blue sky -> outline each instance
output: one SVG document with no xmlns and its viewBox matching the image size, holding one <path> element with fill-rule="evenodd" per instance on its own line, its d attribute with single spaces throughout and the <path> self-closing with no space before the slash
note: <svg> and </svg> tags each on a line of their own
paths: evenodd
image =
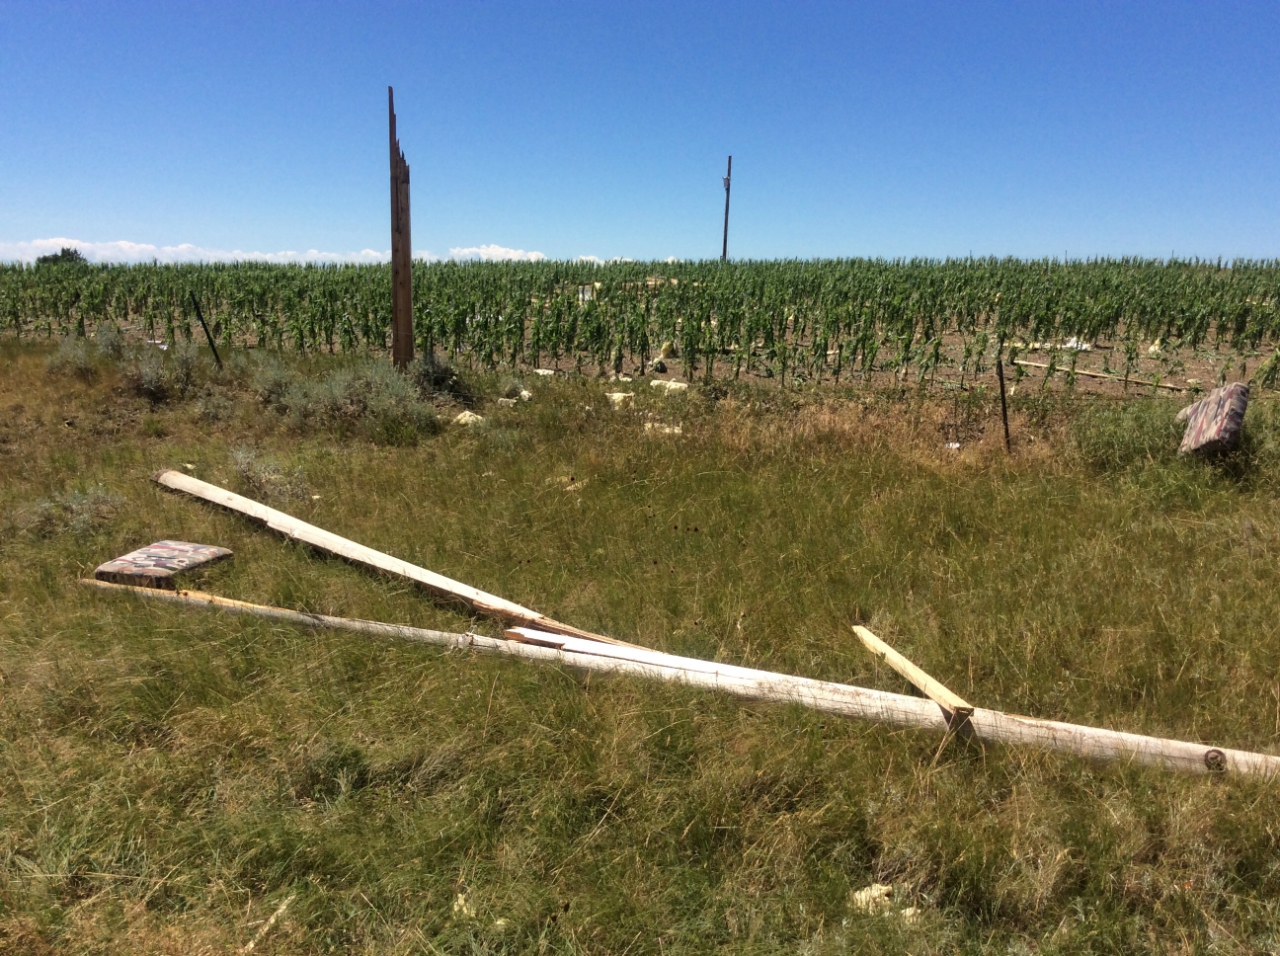
<svg viewBox="0 0 1280 956">
<path fill-rule="evenodd" d="M 719 256 L 725 155 L 735 156 L 730 252 L 735 257 L 1018 255 L 1280 256 L 1280 2 L 1263 3 L 521 3 L 381 4 L 0 2 L 0 260 L 43 252 L 36 240 L 75 238 L 95 257 L 139 256 L 186 244 L 188 258 L 285 252 L 382 255 L 389 247 L 385 87 L 394 83 L 401 141 L 412 169 L 414 249 L 441 257 L 492 246 L 553 257 L 703 258 Z"/>
</svg>

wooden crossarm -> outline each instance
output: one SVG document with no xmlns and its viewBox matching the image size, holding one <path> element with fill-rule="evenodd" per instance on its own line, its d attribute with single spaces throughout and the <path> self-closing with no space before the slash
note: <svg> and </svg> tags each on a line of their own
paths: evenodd
<svg viewBox="0 0 1280 956">
<path fill-rule="evenodd" d="M 928 674 L 865 627 L 854 624 L 853 630 L 871 653 L 880 658 L 947 713 L 949 724 L 956 728 L 972 717 L 975 708 L 965 700 Z"/>
</svg>

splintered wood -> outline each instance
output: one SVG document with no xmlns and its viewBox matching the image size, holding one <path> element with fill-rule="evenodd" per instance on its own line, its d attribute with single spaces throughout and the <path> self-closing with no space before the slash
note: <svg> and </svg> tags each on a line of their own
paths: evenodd
<svg viewBox="0 0 1280 956">
<path fill-rule="evenodd" d="M 414 342 L 412 300 L 412 256 L 410 210 L 410 181 L 409 168 L 397 136 L 393 88 L 388 86 L 390 157 L 391 249 L 392 279 L 392 353 L 394 365 L 402 369 L 412 362 L 414 355 Z"/>
</svg>

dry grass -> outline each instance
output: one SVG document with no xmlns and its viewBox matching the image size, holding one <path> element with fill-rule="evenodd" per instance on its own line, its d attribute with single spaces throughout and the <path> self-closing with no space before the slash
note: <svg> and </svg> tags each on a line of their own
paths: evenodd
<svg viewBox="0 0 1280 956">
<path fill-rule="evenodd" d="M 1177 461 L 1160 441 L 1177 402 L 1083 405 L 1057 393 L 1018 396 L 1015 456 L 1005 458 L 990 396 L 719 387 L 665 399 L 637 381 L 634 409 L 611 411 L 602 382 L 528 379 L 532 402 L 497 406 L 500 381 L 471 382 L 487 424 L 383 445 L 365 428 L 317 428 L 265 407 L 252 390 L 261 370 L 245 358 L 221 377 L 200 361 L 184 394 L 158 402 L 137 393 L 124 360 L 46 368 L 47 349 L 0 342 L 0 819 L 0 944 L 10 952 L 224 952 L 247 943 L 286 897 L 297 897 L 254 952 L 1199 952 L 1276 950 L 1277 795 L 1271 783 L 1198 779 L 1012 749 L 947 747 L 923 735 L 703 694 L 125 601 L 75 586 L 98 562 L 164 536 L 231 546 L 237 554 L 197 583 L 235 598 L 448 629 L 486 628 L 402 585 L 286 543 L 237 517 L 162 491 L 147 476 L 173 465 L 235 488 L 288 475 L 284 508 L 330 529 L 591 629 L 669 650 L 902 691 L 899 679 L 875 668 L 847 627 L 860 618 L 968 699 L 987 706 L 1270 752 L 1280 739 L 1277 557 L 1280 425 L 1267 402 L 1251 407 L 1247 448 L 1218 466 Z M 119 504 L 36 531 L 19 516 L 97 488 Z M 918 921 L 857 912 L 849 893 L 874 881 L 890 883 Z M 683 426 L 679 437 L 644 431 L 652 421 Z M 319 359 L 296 367 L 305 378 L 329 373 Z"/>
</svg>

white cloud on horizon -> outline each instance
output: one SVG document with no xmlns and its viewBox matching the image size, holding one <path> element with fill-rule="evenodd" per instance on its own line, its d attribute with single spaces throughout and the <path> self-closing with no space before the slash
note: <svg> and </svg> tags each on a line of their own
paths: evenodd
<svg viewBox="0 0 1280 956">
<path fill-rule="evenodd" d="M 275 263 L 305 262 L 336 263 L 340 262 L 377 263 L 388 261 L 390 252 L 368 249 L 357 252 L 336 253 L 317 250 L 269 252 L 213 249 L 186 243 L 173 246 L 161 246 L 124 240 L 105 242 L 91 242 L 63 237 L 12 242 L 0 241 L 0 261 L 32 262 L 39 256 L 57 252 L 64 247 L 77 249 L 88 261 L 96 263 L 135 263 L 157 261 L 164 263 L 255 261 Z M 429 253 L 417 253 L 421 256 L 436 258 Z"/>
<path fill-rule="evenodd" d="M 538 251 L 528 251 L 503 247 L 493 244 L 471 247 L 454 247 L 450 248 L 449 258 L 457 260 L 502 261 L 523 261 L 534 262 L 546 260 L 547 256 L 543 253 Z"/>
<path fill-rule="evenodd" d="M 95 263 L 185 263 L 251 261 L 273 263 L 384 263 L 390 260 L 390 251 L 369 249 L 341 253 L 316 250 L 271 252 L 211 249 L 188 243 L 172 246 L 164 246 L 126 241 L 95 242 L 60 237 L 16 242 L 0 241 L 0 262 L 33 262 L 40 256 L 58 252 L 64 247 L 77 249 L 88 261 Z M 543 252 L 514 249 L 489 244 L 473 247 L 450 248 L 449 258 L 457 260 L 501 261 L 542 261 L 548 258 Z M 440 257 L 427 250 L 415 250 L 413 258 L 426 261 L 439 261 Z"/>
</svg>

